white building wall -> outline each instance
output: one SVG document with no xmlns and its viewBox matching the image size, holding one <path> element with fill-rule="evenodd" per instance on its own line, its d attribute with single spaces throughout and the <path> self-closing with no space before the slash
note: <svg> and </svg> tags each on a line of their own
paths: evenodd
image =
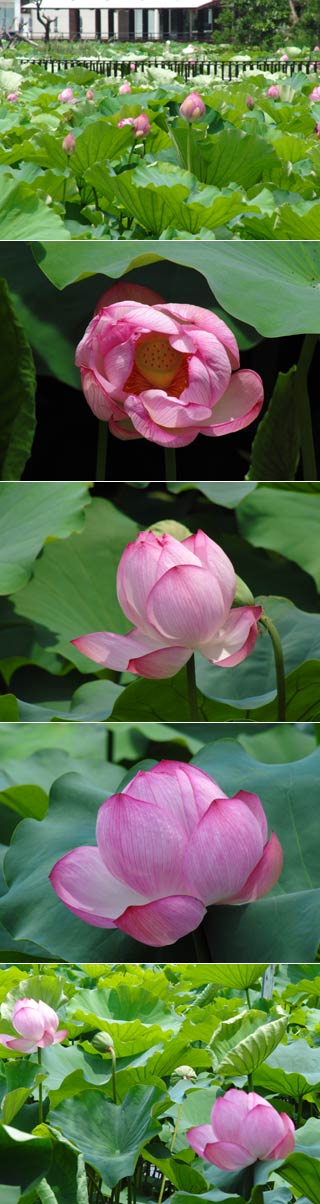
<svg viewBox="0 0 320 1204">
<path fill-rule="evenodd" d="M 95 38 L 95 17 L 96 9 L 80 9 L 80 13 L 82 25 L 82 38 Z"/>
</svg>

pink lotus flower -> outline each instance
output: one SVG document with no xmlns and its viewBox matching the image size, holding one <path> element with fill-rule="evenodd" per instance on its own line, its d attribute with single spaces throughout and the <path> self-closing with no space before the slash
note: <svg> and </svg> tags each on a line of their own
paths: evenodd
<svg viewBox="0 0 320 1204">
<path fill-rule="evenodd" d="M 320 46 L 316 45 L 314 48 L 314 52 L 320 52 Z"/>
<path fill-rule="evenodd" d="M 67 154 L 71 154 L 75 150 L 76 144 L 76 140 L 72 132 L 69 132 L 65 137 L 62 143 L 62 147 Z"/>
<path fill-rule="evenodd" d="M 127 125 L 132 126 L 134 126 L 134 118 L 125 118 L 120 120 L 117 124 L 117 128 L 121 128 Z"/>
<path fill-rule="evenodd" d="M 67 103 L 74 102 L 73 91 L 72 87 L 70 85 L 64 89 L 58 94 L 58 100 L 63 103 Z"/>
<path fill-rule="evenodd" d="M 117 928 L 144 943 L 159 946 L 172 943 L 197 927 L 201 922 L 208 906 L 219 903 L 240 904 L 254 900 L 268 892 L 278 879 L 283 860 L 281 847 L 275 833 L 268 840 L 266 816 L 258 796 L 241 791 L 230 800 L 206 773 L 188 764 L 165 760 L 146 772 L 139 771 L 123 791 L 106 800 L 98 811 L 96 831 L 97 846 L 83 846 L 70 851 L 56 863 L 50 875 L 51 884 L 59 898 L 77 917 L 94 926 L 105 928 Z"/>
<path fill-rule="evenodd" d="M 289 60 L 289 56 L 287 54 L 283 54 L 280 58 L 280 62 L 288 62 Z"/>
<path fill-rule="evenodd" d="M 253 110 L 255 106 L 254 98 L 249 94 L 248 94 L 246 98 L 246 103 L 247 107 L 249 110 Z"/>
<path fill-rule="evenodd" d="M 316 102 L 320 102 L 320 86 L 316 86 L 311 93 L 309 97 L 309 100 L 316 103 Z"/>
<path fill-rule="evenodd" d="M 94 100 L 94 94 L 93 90 L 89 88 L 86 93 L 86 99 L 90 101 Z"/>
<path fill-rule="evenodd" d="M 19 93 L 17 92 L 13 92 L 8 94 L 7 93 L 7 98 L 6 98 L 9 103 L 15 103 L 19 98 Z"/>
<path fill-rule="evenodd" d="M 150 122 L 147 114 L 143 113 L 134 119 L 134 127 L 136 136 L 144 137 L 150 132 L 151 128 Z"/>
<path fill-rule="evenodd" d="M 275 100 L 279 100 L 280 98 L 280 88 L 276 85 L 271 85 L 267 91 L 266 96 Z"/>
<path fill-rule="evenodd" d="M 119 285 L 115 304 L 113 288 L 104 294 L 104 308 L 95 314 L 76 350 L 75 362 L 80 369 L 83 392 L 92 410 L 98 418 L 109 422 L 110 430 L 121 439 L 143 437 L 164 446 L 178 447 L 191 444 L 199 433 L 215 436 L 231 433 L 249 425 L 258 415 L 263 403 L 263 386 L 260 376 L 250 370 L 239 370 L 239 351 L 235 337 L 226 324 L 211 311 L 191 304 L 160 302 L 156 293 L 154 303 L 142 304 L 135 285 L 123 286 L 125 299 L 120 301 Z"/>
<path fill-rule="evenodd" d="M 216 1099 L 211 1112 L 211 1123 L 192 1128 L 186 1134 L 189 1143 L 199 1156 L 224 1170 L 235 1171 L 259 1161 L 284 1159 L 295 1150 L 295 1129 L 292 1121 L 286 1113 L 280 1113 L 264 1098 L 254 1092 L 246 1094 L 244 1091 L 232 1088 Z"/>
<path fill-rule="evenodd" d="M 206 107 L 200 95 L 196 92 L 191 92 L 182 103 L 179 110 L 182 117 L 191 123 L 199 120 L 205 113 Z"/>
<path fill-rule="evenodd" d="M 131 93 L 131 85 L 129 81 L 125 80 L 123 84 L 119 87 L 119 94 L 124 94 Z"/>
<path fill-rule="evenodd" d="M 16 1002 L 13 1012 L 13 1025 L 20 1036 L 16 1038 L 0 1032 L 0 1044 L 11 1050 L 17 1050 L 22 1052 L 31 1053 L 35 1052 L 37 1048 L 43 1048 L 49 1045 L 62 1042 L 67 1035 L 67 1029 L 58 1031 L 59 1017 L 51 1007 L 41 1000 L 37 1001 L 31 998 L 24 998 Z"/>
<path fill-rule="evenodd" d="M 256 643 L 261 606 L 242 606 L 231 609 L 236 590 L 236 579 L 232 563 L 220 547 L 201 530 L 180 542 L 168 534 L 159 535 L 147 530 L 125 548 L 118 567 L 117 578 L 118 600 L 127 618 L 136 625 L 125 636 L 109 632 L 98 632 L 79 637 L 71 641 L 82 653 L 102 666 L 112 670 L 125 671 L 148 678 L 167 678 L 175 675 L 196 650 L 212 664 L 229 667 L 238 664 L 250 654 Z"/>
</svg>

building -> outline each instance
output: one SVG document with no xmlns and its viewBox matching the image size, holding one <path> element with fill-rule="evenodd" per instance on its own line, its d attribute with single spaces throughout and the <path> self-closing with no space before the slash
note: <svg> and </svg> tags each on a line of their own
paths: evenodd
<svg viewBox="0 0 320 1204">
<path fill-rule="evenodd" d="M 109 0 L 102 0 L 98 5 L 94 5 L 91 0 L 84 0 L 79 6 L 79 0 L 58 0 L 54 7 L 48 6 L 42 1 L 41 7 L 44 14 L 52 19 L 49 36 L 74 40 L 110 39 L 123 41 L 172 40 L 201 40 L 210 37 L 213 27 L 214 13 L 220 6 L 220 0 L 211 0 L 211 3 L 195 0 L 191 9 L 185 6 L 184 0 L 176 0 L 174 8 L 168 8 L 166 0 L 159 0 L 156 8 L 150 7 L 150 0 L 139 0 L 138 6 L 128 9 L 124 0 L 119 0 L 116 9 Z M 36 39 L 43 39 L 44 33 L 43 27 L 38 19 L 35 2 L 22 5 L 21 13 L 25 15 L 31 38 Z"/>
</svg>

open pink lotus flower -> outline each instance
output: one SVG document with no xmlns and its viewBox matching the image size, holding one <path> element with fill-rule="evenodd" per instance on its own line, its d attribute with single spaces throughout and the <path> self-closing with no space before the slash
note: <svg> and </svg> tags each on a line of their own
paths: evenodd
<svg viewBox="0 0 320 1204">
<path fill-rule="evenodd" d="M 59 1018 L 55 1011 L 47 1004 L 41 1000 L 37 1001 L 31 998 L 24 998 L 16 1002 L 13 1012 L 13 1026 L 20 1035 L 16 1038 L 0 1032 L 0 1044 L 9 1049 L 33 1054 L 39 1048 L 43 1048 L 49 1045 L 62 1042 L 67 1035 L 67 1030 L 63 1029 L 57 1032 Z"/>
<path fill-rule="evenodd" d="M 147 530 L 126 547 L 119 564 L 117 575 L 117 593 L 120 604 L 127 618 L 136 625 L 125 636 L 109 632 L 99 632 L 78 637 L 71 641 L 82 653 L 102 666 L 113 670 L 128 671 L 146 678 L 167 678 L 175 675 L 197 649 L 210 663 L 226 667 L 238 664 L 249 655 L 255 645 L 262 608 L 258 606 L 242 606 L 231 609 L 236 591 L 236 578 L 232 563 L 220 547 L 201 530 L 180 542 L 168 534 L 159 535 Z"/>
<path fill-rule="evenodd" d="M 147 945 L 160 946 L 172 943 L 196 928 L 201 922 L 208 906 L 219 903 L 240 904 L 254 900 L 268 892 L 278 879 L 283 861 L 281 846 L 274 832 L 268 841 L 267 819 L 258 796 L 240 790 L 235 797 L 228 799 L 214 780 L 201 770 L 184 763 L 163 761 L 147 772 L 139 772 L 123 790 L 103 803 L 98 812 L 96 830 L 97 847 L 83 846 L 72 850 L 56 863 L 50 875 L 52 886 L 63 903 L 79 918 L 96 927 L 117 928 Z"/>
<path fill-rule="evenodd" d="M 210 311 L 195 305 L 165 302 L 150 290 L 146 290 L 147 297 L 142 298 L 141 287 L 120 282 L 105 293 L 76 350 L 75 362 L 80 369 L 83 392 L 96 417 L 109 423 L 111 432 L 122 439 L 142 437 L 167 447 L 179 447 L 192 443 L 199 433 L 216 436 L 234 432 L 250 424 L 258 415 L 263 403 L 263 385 L 260 377 L 252 370 L 239 370 L 239 349 L 233 333 L 223 321 Z M 143 115 L 134 122 L 142 121 Z"/>
<path fill-rule="evenodd" d="M 211 1112 L 211 1123 L 192 1128 L 186 1134 L 189 1143 L 198 1155 L 223 1170 L 236 1171 L 259 1161 L 285 1159 L 295 1149 L 295 1129 L 292 1121 L 286 1113 L 280 1113 L 265 1099 L 255 1092 L 245 1093 L 244 1091 L 232 1088 L 224 1095 L 216 1099 Z"/>
<path fill-rule="evenodd" d="M 320 102 L 320 86 L 315 86 L 312 92 L 310 93 L 309 100 L 313 102 L 318 103 Z"/>
</svg>

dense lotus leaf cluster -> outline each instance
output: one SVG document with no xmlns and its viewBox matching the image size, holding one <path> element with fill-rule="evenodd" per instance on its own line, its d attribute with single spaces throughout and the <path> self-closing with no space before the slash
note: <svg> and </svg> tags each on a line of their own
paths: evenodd
<svg viewBox="0 0 320 1204">
<path fill-rule="evenodd" d="M 126 79 L 98 76 L 82 67 L 54 75 L 26 63 L 17 70 L 13 61 L 0 74 L 1 103 L 0 164 L 7 167 L 0 186 L 0 234 L 1 238 L 106 239 L 148 237 L 213 239 L 308 239 L 320 236 L 319 182 L 320 164 L 318 77 L 316 70 L 307 76 L 297 68 L 293 75 L 250 69 L 244 76 L 226 83 L 218 72 L 216 76 L 193 74 L 190 82 L 164 64 L 131 71 L 129 60 Z M 187 116 L 192 104 L 192 139 Z M 196 105 L 189 101 L 190 95 L 198 97 Z M 191 58 L 194 72 L 198 60 Z"/>
<path fill-rule="evenodd" d="M 23 1204 L 24 1199 L 59 1201 L 63 1204 L 103 1204 L 119 1186 L 155 1203 L 165 1188 L 167 1201 L 178 1204 L 181 1196 L 231 1200 L 237 1204 L 269 1196 L 280 1204 L 291 1204 L 302 1195 L 312 1204 L 319 1199 L 320 1133 L 319 1098 L 320 1056 L 315 1028 L 319 976 L 317 964 L 219 963 L 200 964 L 194 961 L 177 963 L 101 962 L 58 964 L 3 964 L 0 970 L 0 1068 L 2 1099 L 0 1130 L 0 1192 L 6 1201 Z M 13 1026 L 12 1018 L 23 1015 L 23 1023 L 40 1044 L 39 1014 L 56 1017 L 62 1043 L 42 1043 L 40 1076 L 36 1049 L 14 1051 L 1 1041 L 1 1033 Z M 39 1098 L 45 1123 L 38 1127 Z"/>
</svg>

